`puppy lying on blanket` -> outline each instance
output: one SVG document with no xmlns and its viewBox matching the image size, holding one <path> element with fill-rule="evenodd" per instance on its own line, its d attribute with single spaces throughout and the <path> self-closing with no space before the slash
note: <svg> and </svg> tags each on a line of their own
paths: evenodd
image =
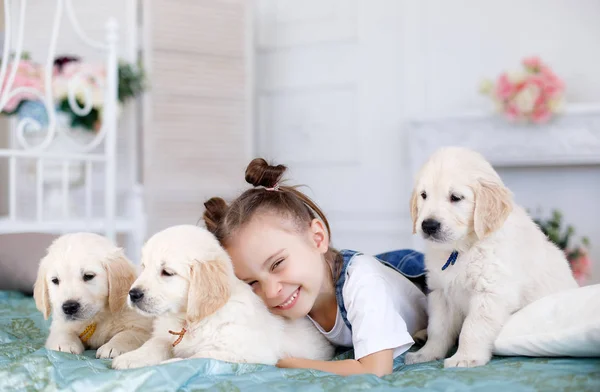
<svg viewBox="0 0 600 392">
<path fill-rule="evenodd" d="M 135 270 L 121 250 L 104 237 L 91 233 L 75 233 L 64 235 L 56 239 L 50 246 L 45 257 L 41 260 L 34 289 L 34 296 L 37 307 L 47 320 L 52 310 L 53 318 L 45 348 L 52 350 L 81 354 L 85 348 L 97 349 L 97 358 L 114 358 L 121 354 L 138 348 L 150 337 L 152 321 L 138 314 L 125 306 L 129 288 L 135 279 Z"/>
<path fill-rule="evenodd" d="M 425 259 L 428 285 L 431 291 L 428 297 L 429 314 L 428 341 L 420 351 L 406 355 L 405 363 L 410 364 L 443 358 L 459 336 L 458 350 L 455 355 L 445 360 L 444 367 L 472 367 L 486 364 L 491 357 L 494 342 L 501 328 L 511 314 L 540 298 L 562 290 L 577 287 L 564 254 L 551 243 L 523 209 L 514 203 L 511 194 L 492 167 L 480 154 L 464 148 L 448 147 L 436 151 L 418 174 L 411 202 L 414 231 L 420 233 L 426 241 Z"/>
<path fill-rule="evenodd" d="M 262 363 L 274 365 L 280 359 L 288 356 L 323 360 L 332 359 L 333 348 L 308 319 L 293 321 L 271 314 L 260 298 L 254 294 L 250 286 L 236 278 L 230 259 L 215 237 L 204 228 L 183 225 L 169 228 L 154 235 L 145 245 L 142 252 L 142 264 L 143 270 L 130 291 L 129 303 L 143 314 L 157 316 L 152 337 L 140 348 L 114 360 L 112 366 L 117 369 L 131 368 L 154 365 L 173 358 L 210 358 L 230 362 Z"/>
</svg>

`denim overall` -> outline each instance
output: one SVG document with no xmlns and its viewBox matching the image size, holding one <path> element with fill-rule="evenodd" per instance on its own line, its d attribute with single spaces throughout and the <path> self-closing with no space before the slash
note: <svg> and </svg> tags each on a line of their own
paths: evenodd
<svg viewBox="0 0 600 392">
<path fill-rule="evenodd" d="M 409 279 L 419 287 L 423 292 L 427 292 L 425 280 L 425 271 L 424 256 L 422 253 L 408 249 L 402 249 L 380 254 L 375 256 L 381 263 L 393 269 Z M 354 256 L 363 254 L 352 250 L 341 250 L 340 253 L 343 258 L 343 265 L 335 288 L 336 292 L 336 297 L 339 309 L 344 322 L 352 332 L 352 327 L 347 318 L 347 313 L 342 295 L 342 291 L 346 278 L 346 272 L 348 267 L 352 262 Z"/>
</svg>

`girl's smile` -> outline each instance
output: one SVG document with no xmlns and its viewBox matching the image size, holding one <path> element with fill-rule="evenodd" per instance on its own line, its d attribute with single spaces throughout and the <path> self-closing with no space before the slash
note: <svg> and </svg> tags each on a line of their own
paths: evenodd
<svg viewBox="0 0 600 392">
<path fill-rule="evenodd" d="M 291 294 L 282 304 L 276 306 L 276 308 L 280 309 L 281 310 L 288 310 L 292 308 L 297 302 L 300 292 L 301 288 L 299 288 Z"/>
</svg>

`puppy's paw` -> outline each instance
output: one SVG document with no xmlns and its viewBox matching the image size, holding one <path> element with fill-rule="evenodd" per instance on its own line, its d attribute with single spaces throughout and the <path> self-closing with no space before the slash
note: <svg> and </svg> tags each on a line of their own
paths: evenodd
<svg viewBox="0 0 600 392">
<path fill-rule="evenodd" d="M 422 349 L 416 352 L 407 353 L 405 356 L 404 363 L 408 365 L 413 364 L 428 362 L 437 360 L 442 358 L 444 356 L 441 354 L 435 353 L 429 350 Z"/>
<path fill-rule="evenodd" d="M 84 352 L 84 347 L 80 340 L 76 338 L 71 339 L 69 338 L 63 338 L 59 339 L 55 339 L 51 340 L 49 339 L 46 343 L 45 347 L 50 350 L 65 352 L 75 354 L 80 354 Z"/>
<path fill-rule="evenodd" d="M 148 355 L 148 353 L 140 352 L 137 350 L 120 355 L 113 360 L 111 366 L 115 369 L 130 369 L 156 365 L 162 362 L 162 358 L 156 358 L 152 355 Z"/>
<path fill-rule="evenodd" d="M 103 359 L 110 359 L 115 358 L 125 353 L 129 352 L 138 348 L 138 345 L 132 344 L 128 344 L 123 342 L 115 341 L 115 339 L 111 339 L 111 340 L 103 345 L 97 350 L 96 354 L 96 358 Z"/>
<path fill-rule="evenodd" d="M 476 367 L 486 365 L 490 361 L 491 357 L 483 355 L 476 355 L 474 356 L 470 355 L 466 355 L 457 353 L 451 357 L 444 360 L 444 368 L 461 367 Z"/>
<path fill-rule="evenodd" d="M 128 352 L 120 355 L 113 360 L 111 365 L 113 369 L 134 369 L 147 366 L 152 366 L 157 365 L 169 357 L 150 352 L 142 349 L 137 350 Z"/>
</svg>

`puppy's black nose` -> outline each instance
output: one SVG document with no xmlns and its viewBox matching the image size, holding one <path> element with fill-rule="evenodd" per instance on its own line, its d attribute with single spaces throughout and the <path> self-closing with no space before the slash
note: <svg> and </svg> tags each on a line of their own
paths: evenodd
<svg viewBox="0 0 600 392">
<path fill-rule="evenodd" d="M 67 315 L 73 315 L 77 313 L 80 308 L 80 306 L 79 302 L 71 300 L 67 300 L 69 301 L 64 302 L 62 306 L 63 312 Z"/>
<path fill-rule="evenodd" d="M 425 234 L 432 235 L 439 231 L 441 224 L 440 222 L 434 219 L 427 219 L 422 222 L 422 229 Z"/>
<path fill-rule="evenodd" d="M 143 298 L 144 294 L 141 290 L 137 288 L 134 288 L 129 291 L 129 295 L 132 302 L 135 303 L 139 301 Z"/>
</svg>

